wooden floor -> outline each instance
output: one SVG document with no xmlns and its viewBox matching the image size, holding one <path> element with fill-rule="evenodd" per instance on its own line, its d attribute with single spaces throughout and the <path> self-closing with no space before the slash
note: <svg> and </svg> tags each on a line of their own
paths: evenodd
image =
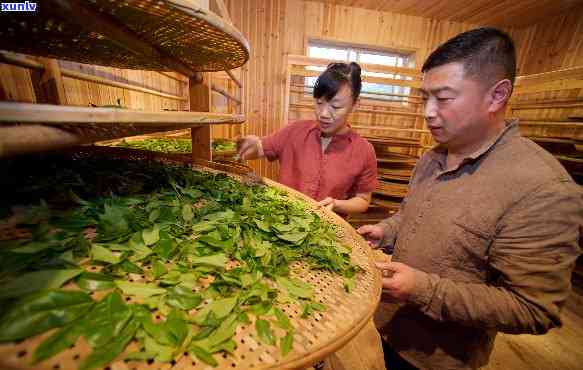
<svg viewBox="0 0 583 370">
<path fill-rule="evenodd" d="M 575 288 L 562 314 L 563 327 L 551 330 L 546 334 L 541 336 L 527 335 L 513 335 L 499 334 L 496 339 L 494 350 L 488 366 L 482 369 L 495 370 L 549 370 L 553 369 L 562 370 L 583 370 L 583 289 Z"/>
</svg>

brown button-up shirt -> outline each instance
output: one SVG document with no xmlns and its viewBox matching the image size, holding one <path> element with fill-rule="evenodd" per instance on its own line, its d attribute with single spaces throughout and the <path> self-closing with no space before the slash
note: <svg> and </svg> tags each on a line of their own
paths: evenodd
<svg viewBox="0 0 583 370">
<path fill-rule="evenodd" d="M 397 214 L 381 223 L 386 230 L 384 244 L 394 246 L 393 261 L 404 263 L 418 270 L 415 289 L 407 304 L 401 305 L 381 332 L 402 356 L 420 368 L 445 369 L 475 368 L 487 364 L 496 332 L 541 334 L 561 324 L 559 313 L 569 293 L 572 268 L 580 252 L 578 243 L 583 225 L 583 198 L 581 189 L 552 155 L 519 134 L 518 122 L 512 122 L 493 140 L 454 168 L 446 169 L 447 152 L 436 147 L 419 160 L 410 184 L 408 195 Z"/>
</svg>

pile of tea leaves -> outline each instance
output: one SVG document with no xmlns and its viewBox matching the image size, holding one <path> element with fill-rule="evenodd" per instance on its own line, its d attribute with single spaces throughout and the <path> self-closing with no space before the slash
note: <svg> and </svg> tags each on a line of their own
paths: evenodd
<svg viewBox="0 0 583 370">
<path fill-rule="evenodd" d="M 55 329 L 34 351 L 33 364 L 46 360 L 67 349 L 83 337 L 93 351 L 81 361 L 80 370 L 103 367 L 117 359 L 170 362 L 186 354 L 213 366 L 217 366 L 216 353 L 231 353 L 236 350 L 235 331 L 239 325 L 254 325 L 257 338 L 267 345 L 278 346 L 284 356 L 293 348 L 294 328 L 282 307 L 289 302 L 300 304 L 305 318 L 315 311 L 325 311 L 326 307 L 316 300 L 314 286 L 289 275 L 296 261 L 345 277 L 345 290 L 350 291 L 359 268 L 350 262 L 350 247 L 339 242 L 334 227 L 309 210 L 304 203 L 289 197 L 275 188 L 242 184 L 227 175 L 195 171 L 188 167 L 150 162 L 98 159 L 73 160 L 52 158 L 43 163 L 18 164 L 9 169 L 13 175 L 0 186 L 4 195 L 0 205 L 0 218 L 28 232 L 28 237 L 0 242 L 0 342 L 20 341 Z M 125 351 L 129 343 L 137 343 L 138 350 L 130 353 Z"/>
<path fill-rule="evenodd" d="M 114 146 L 128 148 L 146 150 L 167 153 L 188 153 L 192 152 L 192 144 L 190 139 L 154 138 L 147 138 L 140 140 L 135 140 L 129 141 L 123 140 Z"/>
<path fill-rule="evenodd" d="M 130 141 L 122 140 L 114 146 L 136 149 L 146 150 L 167 153 L 188 153 L 192 152 L 192 143 L 190 139 L 168 138 L 147 138 L 140 140 L 132 140 Z M 212 142 L 212 149 L 214 153 L 231 152 L 236 151 L 236 143 L 232 141 L 224 139 L 214 139 Z"/>
</svg>

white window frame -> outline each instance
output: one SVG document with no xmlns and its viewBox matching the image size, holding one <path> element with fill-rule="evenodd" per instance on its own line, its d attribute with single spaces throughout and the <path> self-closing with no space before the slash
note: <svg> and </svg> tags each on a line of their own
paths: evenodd
<svg viewBox="0 0 583 370">
<path fill-rule="evenodd" d="M 390 50 L 383 50 L 334 42 L 315 40 L 309 40 L 307 46 L 307 57 L 330 59 L 348 63 L 353 61 L 362 64 L 376 64 L 397 67 L 413 67 L 415 59 L 413 52 Z M 406 96 L 411 94 L 411 87 L 397 85 L 363 82 L 360 98 L 379 100 L 390 102 L 406 102 Z M 362 76 L 384 77 L 402 80 L 412 80 L 412 77 L 385 73 L 363 71 Z M 317 77 L 306 77 L 304 82 L 306 95 L 311 95 Z M 306 69 L 324 72 L 325 68 L 321 66 L 308 66 Z M 394 96 L 380 95 L 378 93 L 385 94 L 389 94 L 406 95 L 404 96 Z M 394 61 L 386 60 L 388 58 L 394 58 Z M 376 61 L 373 56 L 380 56 Z M 322 50 L 320 51 L 315 50 L 316 47 Z M 337 51 L 335 54 L 333 50 Z"/>
</svg>

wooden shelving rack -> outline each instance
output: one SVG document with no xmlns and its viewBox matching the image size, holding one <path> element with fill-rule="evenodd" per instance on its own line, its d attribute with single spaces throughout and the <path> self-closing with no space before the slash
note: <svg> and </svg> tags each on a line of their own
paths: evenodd
<svg viewBox="0 0 583 370">
<path fill-rule="evenodd" d="M 1 48 L 10 52 L 0 52 L 0 62 L 26 68 L 41 74 L 42 83 L 35 87 L 38 102 L 49 104 L 31 104 L 15 102 L 0 102 L 0 158 L 5 157 L 161 131 L 192 128 L 193 156 L 211 160 L 210 141 L 210 126 L 217 124 L 241 124 L 245 119 L 242 114 L 223 114 L 211 113 L 210 98 L 211 91 L 215 91 L 234 101 L 241 107 L 241 99 L 213 85 L 207 72 L 225 70 L 240 89 L 243 84 L 228 70 L 242 66 L 249 59 L 249 44 L 241 33 L 232 25 L 228 16 L 223 18 L 188 1 L 180 0 L 165 1 L 131 0 L 116 2 L 97 0 L 90 2 L 75 0 L 46 0 L 32 18 L 16 13 L 0 26 Z M 66 100 L 62 77 L 72 78 L 146 93 L 169 99 L 180 100 L 189 105 L 191 111 L 165 112 L 149 112 L 115 108 L 65 106 Z M 187 96 L 179 96 L 61 68 L 56 60 L 47 58 L 56 58 L 71 61 L 111 67 L 160 71 L 175 71 L 186 77 L 182 81 L 186 84 Z M 42 58 L 36 59 L 14 53 L 26 54 Z M 219 10 L 224 11 L 224 4 L 220 1 Z"/>
</svg>

